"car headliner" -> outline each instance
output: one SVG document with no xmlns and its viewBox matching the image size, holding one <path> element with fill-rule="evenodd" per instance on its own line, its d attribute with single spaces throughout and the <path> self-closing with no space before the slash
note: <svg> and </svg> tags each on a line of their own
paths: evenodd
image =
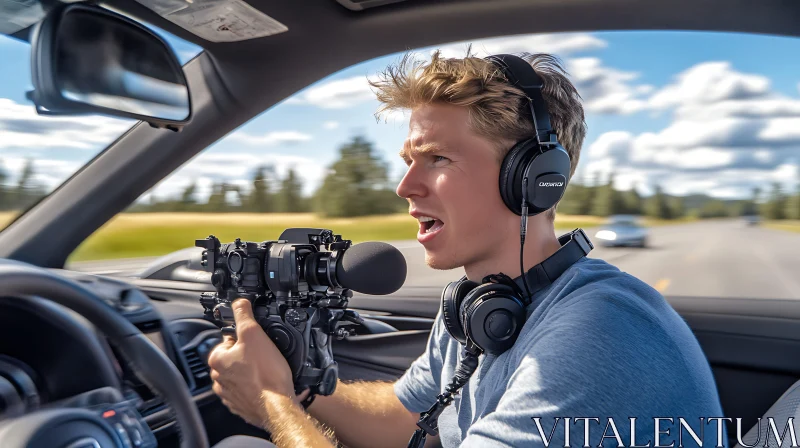
<svg viewBox="0 0 800 448">
<path fill-rule="evenodd" d="M 179 133 L 154 129 L 140 122 L 48 196 L 0 233 L 0 257 L 13 258 L 46 267 L 62 267 L 69 254 L 89 235 L 196 154 L 263 111 L 305 87 L 337 71 L 366 60 L 409 49 L 466 40 L 530 33 L 613 30 L 683 30 L 745 32 L 796 36 L 800 34 L 800 2 L 793 0 L 673 0 L 665 3 L 634 0 L 412 0 L 353 12 L 333 0 L 272 1 L 248 0 L 249 4 L 286 25 L 289 31 L 259 39 L 230 43 L 210 43 L 171 23 L 133 0 L 110 0 L 103 3 L 203 47 L 205 51 L 184 67 L 192 92 L 194 120 Z M 27 36 L 26 30 L 16 36 Z"/>
</svg>

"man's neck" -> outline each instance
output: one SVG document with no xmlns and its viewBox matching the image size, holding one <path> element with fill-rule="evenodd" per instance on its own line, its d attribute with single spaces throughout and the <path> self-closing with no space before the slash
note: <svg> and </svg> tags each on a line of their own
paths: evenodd
<svg viewBox="0 0 800 448">
<path fill-rule="evenodd" d="M 512 278 L 522 275 L 520 271 L 520 243 L 518 238 L 515 245 L 510 239 L 508 244 L 498 248 L 493 252 L 494 256 L 469 265 L 464 266 L 465 272 L 469 280 L 480 282 L 486 275 L 495 274 L 502 272 Z M 552 255 L 561 248 L 551 222 L 545 225 L 539 225 L 533 230 L 529 219 L 529 229 L 523 251 L 523 267 L 526 272 Z"/>
</svg>

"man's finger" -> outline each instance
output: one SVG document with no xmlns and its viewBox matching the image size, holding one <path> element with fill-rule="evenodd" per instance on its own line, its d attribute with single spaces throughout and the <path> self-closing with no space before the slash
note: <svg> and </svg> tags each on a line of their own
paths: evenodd
<svg viewBox="0 0 800 448">
<path fill-rule="evenodd" d="M 294 401 L 296 404 L 300 405 L 310 394 L 310 389 L 306 389 L 301 392 L 295 396 Z"/>
<path fill-rule="evenodd" d="M 233 312 L 236 325 L 236 329 L 237 339 L 242 340 L 246 332 L 251 332 L 255 328 L 260 328 L 254 317 L 251 302 L 246 299 L 238 299 L 232 303 Z"/>
<path fill-rule="evenodd" d="M 220 372 L 212 368 L 210 371 L 209 375 L 211 379 L 213 382 L 217 382 L 220 378 L 221 376 Z"/>
</svg>

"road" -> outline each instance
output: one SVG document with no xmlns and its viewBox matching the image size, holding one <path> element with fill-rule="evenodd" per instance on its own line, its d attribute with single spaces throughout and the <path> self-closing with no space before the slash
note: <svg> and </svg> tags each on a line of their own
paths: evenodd
<svg viewBox="0 0 800 448">
<path fill-rule="evenodd" d="M 657 289 L 666 296 L 684 296 L 800 299 L 800 234 L 757 227 L 747 227 L 740 220 L 730 221 L 710 221 L 652 228 L 649 241 L 650 247 L 645 249 L 600 247 L 592 229 L 587 229 L 587 233 L 596 246 L 589 256 L 602 259 L 633 275 Z M 417 287 L 441 287 L 463 275 L 463 269 L 444 271 L 434 270 L 424 265 L 424 248 L 415 241 L 390 242 L 403 252 L 409 267 L 406 286 Z M 76 263 L 69 268 L 102 274 L 129 275 L 145 266 L 155 258 Z"/>
</svg>

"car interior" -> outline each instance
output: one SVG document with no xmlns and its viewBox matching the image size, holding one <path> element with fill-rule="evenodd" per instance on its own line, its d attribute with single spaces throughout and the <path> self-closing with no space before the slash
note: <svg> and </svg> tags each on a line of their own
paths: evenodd
<svg viewBox="0 0 800 448">
<path fill-rule="evenodd" d="M 138 278 L 120 278 L 65 270 L 66 259 L 82 242 L 149 189 L 208 147 L 262 112 L 326 76 L 360 62 L 409 49 L 457 41 L 526 33 L 609 30 L 704 30 L 798 36 L 800 32 L 800 3 L 786 0 L 641 2 L 633 0 L 564 0 L 560 1 L 492 0 L 319 0 L 299 2 L 247 1 L 250 6 L 283 24 L 287 31 L 235 42 L 215 42 L 202 38 L 135 0 L 106 0 L 99 5 L 156 27 L 201 47 L 203 51 L 181 68 L 190 91 L 191 119 L 179 126 L 137 123 L 70 178 L 0 232 L 0 283 L 5 288 L 0 301 L 0 420 L 0 447 L 61 447 L 78 438 L 93 437 L 103 446 L 205 447 L 239 434 L 269 438 L 269 434 L 230 413 L 213 392 L 205 359 L 221 338 L 219 328 L 204 318 L 198 296 L 210 288 L 210 279 L 187 264 L 185 254 L 167 258 Z M 800 300 L 665 296 L 693 330 L 712 367 L 725 417 L 741 418 L 743 428 L 750 428 L 779 400 L 792 400 L 793 394 L 784 395 L 800 377 Z M 353 294 L 349 306 L 365 319 L 353 335 L 332 345 L 341 380 L 395 380 L 423 351 L 439 307 L 440 288 L 410 286 L 388 295 Z M 105 431 L 119 421 L 129 440 Z M 29 42 L 32 26 L 12 34 L 14 38 Z M 736 441 L 735 425 L 728 425 L 729 440 Z M 794 416 L 800 406 L 794 405 L 787 412 Z M 103 427 L 99 414 L 112 423 Z"/>
</svg>

